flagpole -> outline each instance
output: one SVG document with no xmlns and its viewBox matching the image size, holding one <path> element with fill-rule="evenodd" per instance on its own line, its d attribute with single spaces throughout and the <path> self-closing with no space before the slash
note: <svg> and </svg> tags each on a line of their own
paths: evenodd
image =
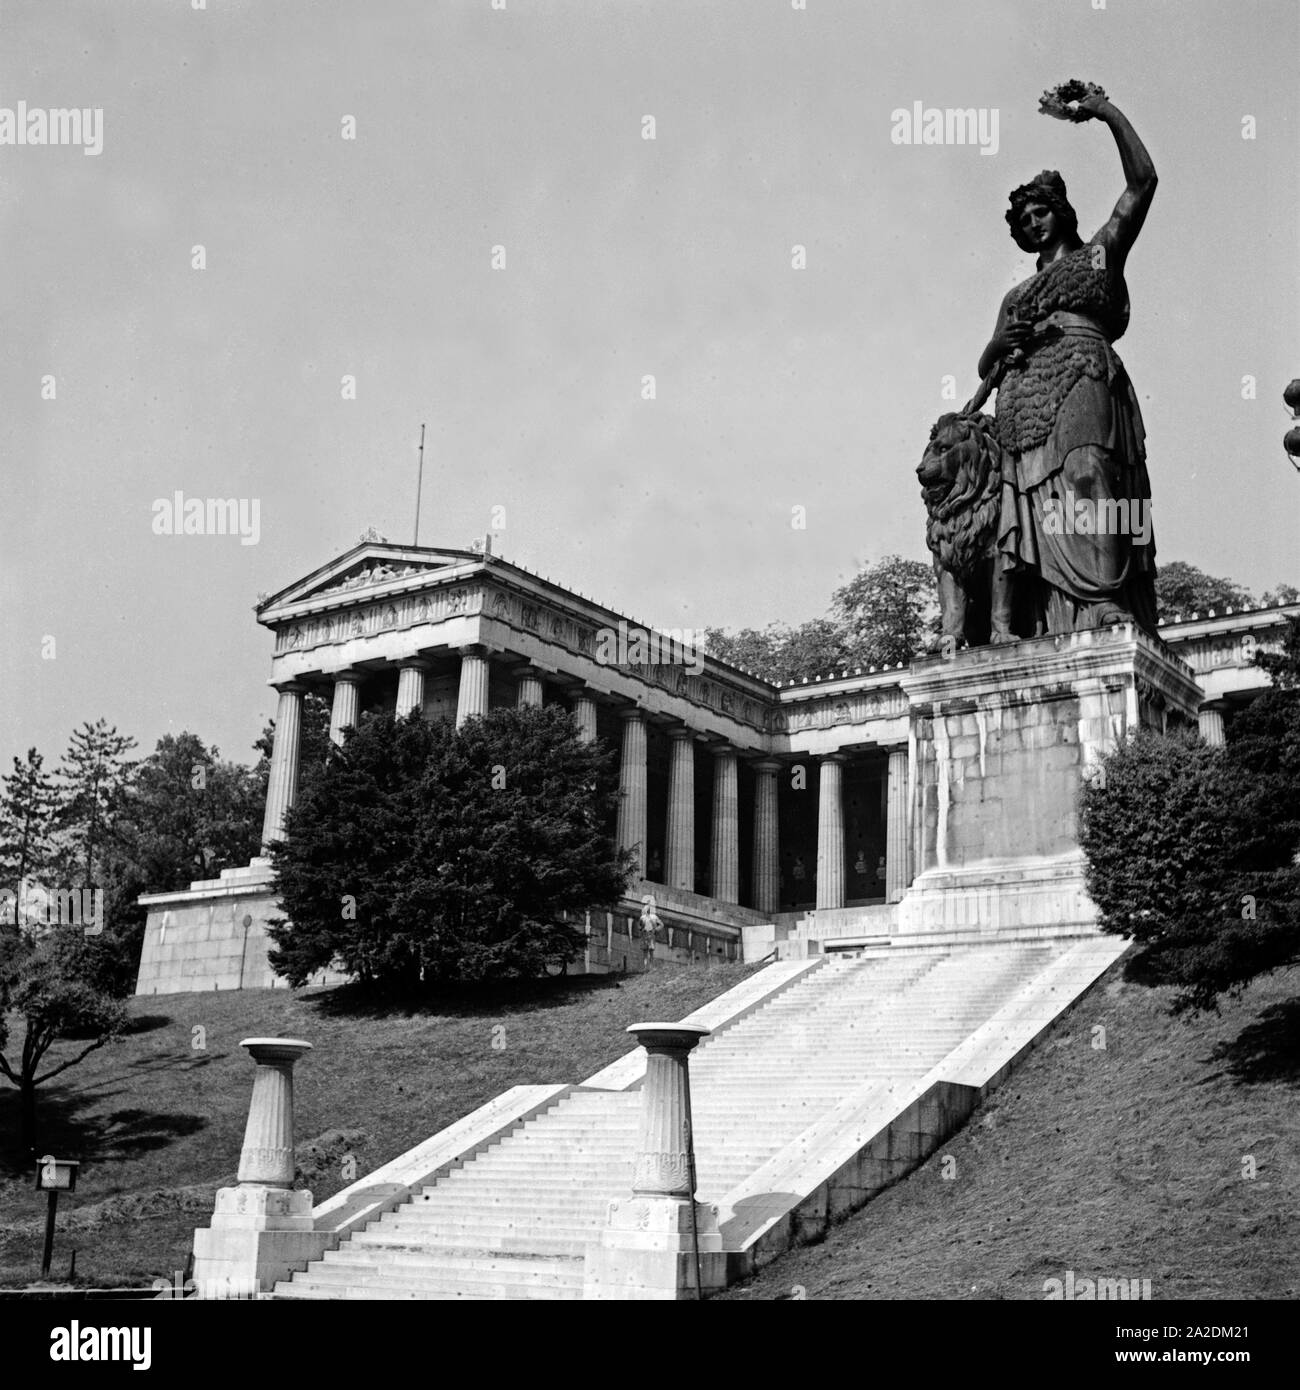
<svg viewBox="0 0 1300 1390">
<path fill-rule="evenodd" d="M 414 538 L 413 545 L 418 548 L 418 542 L 424 454 L 425 426 L 422 422 L 419 449 L 419 464 L 417 482 L 417 494 L 415 515 Z"/>
</svg>

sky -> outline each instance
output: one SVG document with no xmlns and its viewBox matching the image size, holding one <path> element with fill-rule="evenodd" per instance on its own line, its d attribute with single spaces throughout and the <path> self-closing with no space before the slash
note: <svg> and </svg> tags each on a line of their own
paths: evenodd
<svg viewBox="0 0 1300 1390">
<path fill-rule="evenodd" d="M 428 425 L 420 540 L 462 548 L 493 525 L 496 553 L 640 620 L 664 627 L 748 626 L 820 616 L 837 586 L 886 553 L 928 559 L 915 468 L 935 417 L 969 397 L 1002 294 L 1033 270 L 1002 220 L 1008 191 L 1046 167 L 1062 171 L 1085 238 L 1105 220 L 1123 187 L 1117 149 L 1103 124 L 1056 122 L 1036 112 L 1042 89 L 1074 76 L 1101 83 L 1149 146 L 1161 182 L 1127 270 L 1133 322 L 1119 345 L 1145 414 L 1158 559 L 1183 559 L 1259 590 L 1300 578 L 1295 533 L 1300 477 L 1285 459 L 1282 387 L 1300 372 L 1298 6 L 1287 0 L 815 0 L 496 0 L 275 0 L 0 1 L 0 107 L 102 109 L 102 148 L 0 144 L 0 655 L 0 766 L 32 745 L 57 762 L 74 727 L 102 716 L 149 750 L 161 735 L 188 730 L 242 761 L 273 709 L 270 635 L 253 620 L 253 604 L 349 548 L 369 526 L 399 543 L 412 539 L 419 425 Z M 155 505 L 177 493 L 258 502 L 258 538 L 154 534 Z M 996 112 L 998 145 L 899 145 L 892 113 L 914 105 Z"/>
</svg>

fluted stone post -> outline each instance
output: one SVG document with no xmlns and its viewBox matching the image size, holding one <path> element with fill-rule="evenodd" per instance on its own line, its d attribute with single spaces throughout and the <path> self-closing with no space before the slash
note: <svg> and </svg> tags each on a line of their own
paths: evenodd
<svg viewBox="0 0 1300 1390">
<path fill-rule="evenodd" d="M 241 1186 L 256 1185 L 292 1189 L 295 1171 L 293 1124 L 293 1068 L 295 1063 L 312 1045 L 301 1040 L 254 1038 L 240 1041 L 257 1064 L 237 1179 Z"/>
<path fill-rule="evenodd" d="M 710 883 L 713 898 L 730 903 L 739 903 L 739 884 L 738 769 L 736 749 L 724 745 L 714 749 L 714 781 Z"/>
<path fill-rule="evenodd" d="M 1224 710 L 1227 702 L 1213 701 L 1201 706 L 1198 715 L 1198 720 L 1201 737 L 1208 744 L 1221 747 L 1225 742 Z"/>
<path fill-rule="evenodd" d="M 422 711 L 424 706 L 426 673 L 431 667 L 431 662 L 418 658 L 404 659 L 400 664 L 396 705 L 396 717 L 400 719 L 415 711 Z"/>
<path fill-rule="evenodd" d="M 578 727 L 578 736 L 583 743 L 594 743 L 597 738 L 597 704 L 593 697 L 583 689 L 574 696 L 573 714 Z"/>
<path fill-rule="evenodd" d="M 283 838 L 285 817 L 295 801 L 298 782 L 301 730 L 302 697 L 308 687 L 295 681 L 279 683 L 275 688 L 279 693 L 262 837 L 263 845 Z"/>
<path fill-rule="evenodd" d="M 516 702 L 518 707 L 540 707 L 544 700 L 542 673 L 537 667 L 525 666 L 519 669 Z"/>
<path fill-rule="evenodd" d="M 468 718 L 486 716 L 489 706 L 489 669 L 488 650 L 485 646 L 474 644 L 459 649 L 462 659 L 459 684 L 456 724 L 459 729 Z"/>
<path fill-rule="evenodd" d="M 753 841 L 752 888 L 754 909 L 770 914 L 779 910 L 779 831 L 777 778 L 782 765 L 773 759 L 755 763 L 755 787 Z"/>
<path fill-rule="evenodd" d="M 688 728 L 678 727 L 668 731 L 671 739 L 666 844 L 665 881 L 669 886 L 693 892 L 695 887 L 694 792 L 694 751 L 693 732 Z"/>
<path fill-rule="evenodd" d="M 687 1149 L 690 1135 L 688 1054 L 711 1030 L 702 1025 L 647 1023 L 627 1027 L 647 1053 L 636 1156 L 633 1173 L 633 1195 L 689 1199 L 692 1195 Z"/>
<path fill-rule="evenodd" d="M 344 730 L 357 725 L 359 714 L 360 686 L 363 678 L 361 672 L 350 669 L 333 673 L 334 684 L 329 737 L 334 744 L 341 745 L 344 741 Z"/>
<path fill-rule="evenodd" d="M 248 1297 L 269 1291 L 277 1281 L 287 1279 L 293 1270 L 320 1256 L 333 1239 L 328 1231 L 315 1232 L 310 1191 L 293 1189 L 295 1170 L 292 1070 L 295 1063 L 313 1045 L 300 1039 L 252 1038 L 242 1041 L 257 1065 L 238 1172 L 238 1187 L 219 1189 L 210 1227 L 196 1229 L 194 1245 L 194 1279 L 200 1298 Z"/>
<path fill-rule="evenodd" d="M 711 1031 L 704 1026 L 678 1023 L 641 1023 L 628 1028 L 647 1051 L 631 1197 L 610 1202 L 606 1226 L 597 1245 L 589 1249 L 585 1260 L 584 1297 L 588 1299 L 679 1300 L 698 1296 L 694 1240 L 699 1233 L 699 1288 L 706 1293 L 725 1285 L 725 1260 L 715 1206 L 696 1202 L 692 1188 L 689 1150 L 692 1143 L 688 1053 Z"/>
<path fill-rule="evenodd" d="M 829 754 L 822 758 L 820 766 L 818 821 L 816 905 L 818 910 L 842 908 L 845 900 L 845 863 L 842 794 L 842 772 L 844 760 L 843 755 Z"/>
<path fill-rule="evenodd" d="M 902 897 L 910 883 L 908 856 L 910 841 L 910 829 L 908 823 L 908 791 L 909 769 L 908 749 L 890 749 L 888 767 L 886 826 L 886 902 L 894 903 Z"/>
<path fill-rule="evenodd" d="M 617 842 L 620 849 L 632 850 L 635 854 L 634 876 L 639 879 L 645 877 L 647 825 L 647 737 L 643 710 L 634 707 L 620 712 L 624 723 L 620 772 L 620 797 L 617 820 Z"/>
</svg>

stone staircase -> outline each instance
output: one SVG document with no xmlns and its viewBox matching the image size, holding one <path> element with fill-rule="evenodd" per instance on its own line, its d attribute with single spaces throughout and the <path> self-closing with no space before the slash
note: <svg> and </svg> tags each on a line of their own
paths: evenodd
<svg viewBox="0 0 1300 1390">
<path fill-rule="evenodd" d="M 944 947 L 886 948 L 829 960 L 698 1047 L 691 1064 L 699 1196 L 717 1203 L 844 1100 L 874 1082 L 901 1085 L 923 1078 L 1070 947 L 1069 940 L 1055 938 Z M 408 1199 L 344 1237 L 339 1246 L 274 1287 L 277 1298 L 396 1299 L 581 1299 L 584 1285 L 584 1252 L 597 1239 L 611 1199 L 628 1197 L 641 1100 L 639 1090 L 583 1086 L 571 1090 L 445 1175 L 412 1191 Z"/>
</svg>

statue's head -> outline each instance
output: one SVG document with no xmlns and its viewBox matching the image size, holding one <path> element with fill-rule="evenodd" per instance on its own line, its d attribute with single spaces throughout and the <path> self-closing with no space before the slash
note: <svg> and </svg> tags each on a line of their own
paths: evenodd
<svg viewBox="0 0 1300 1390">
<path fill-rule="evenodd" d="M 1013 238 L 1021 249 L 1032 254 L 1039 253 L 1061 240 L 1072 246 L 1080 245 L 1077 216 L 1066 195 L 1066 186 L 1058 171 L 1043 171 L 1030 182 L 1015 189 L 1010 195 L 1010 206 L 1005 215 Z"/>
</svg>

